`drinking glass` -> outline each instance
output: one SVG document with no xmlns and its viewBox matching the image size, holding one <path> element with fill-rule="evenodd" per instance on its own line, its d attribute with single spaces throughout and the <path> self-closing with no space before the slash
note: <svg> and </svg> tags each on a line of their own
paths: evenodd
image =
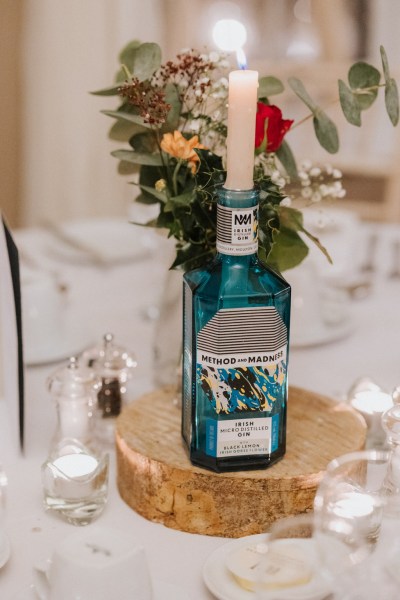
<svg viewBox="0 0 400 600">
<path fill-rule="evenodd" d="M 337 458 L 329 463 L 325 474 L 318 488 L 315 499 L 314 506 L 316 518 L 325 519 L 327 515 L 331 517 L 336 517 L 356 525 L 358 530 L 366 537 L 371 545 L 375 544 L 379 535 L 387 491 L 386 483 L 390 461 L 388 452 L 379 450 L 367 450 L 346 454 Z"/>
<path fill-rule="evenodd" d="M 357 525 L 342 519 L 326 515 L 318 520 L 313 512 L 282 519 L 274 523 L 265 539 L 265 543 L 259 546 L 259 559 L 256 571 L 254 588 L 257 600 L 293 600 L 310 598 L 321 599 L 334 592 L 336 579 L 366 559 L 370 553 L 370 547 L 364 534 L 358 530 Z"/>
</svg>

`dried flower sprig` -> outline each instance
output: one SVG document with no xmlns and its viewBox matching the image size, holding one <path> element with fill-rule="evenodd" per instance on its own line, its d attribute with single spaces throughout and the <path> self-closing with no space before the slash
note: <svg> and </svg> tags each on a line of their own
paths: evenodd
<svg viewBox="0 0 400 600">
<path fill-rule="evenodd" d="M 145 123 L 152 125 L 157 125 L 164 124 L 171 107 L 165 100 L 165 92 L 162 88 L 154 87 L 149 81 L 141 81 L 133 76 L 130 82 L 127 81 L 117 89 L 120 96 L 126 98 L 127 102 L 133 106 L 139 109 L 139 113 Z"/>
</svg>

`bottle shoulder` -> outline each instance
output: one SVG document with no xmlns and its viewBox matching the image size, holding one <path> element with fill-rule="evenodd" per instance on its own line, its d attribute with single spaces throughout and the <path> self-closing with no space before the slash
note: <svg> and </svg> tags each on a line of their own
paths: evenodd
<svg viewBox="0 0 400 600">
<path fill-rule="evenodd" d="M 275 295 L 286 294 L 290 291 L 290 286 L 283 276 L 261 262 L 257 255 L 253 255 L 250 257 L 228 257 L 224 255 L 217 255 L 207 266 L 190 271 L 184 274 L 184 279 L 191 289 L 199 293 L 207 293 L 211 288 L 215 294 L 216 288 L 220 292 L 236 286 L 244 287 L 247 293 L 271 294 Z"/>
</svg>

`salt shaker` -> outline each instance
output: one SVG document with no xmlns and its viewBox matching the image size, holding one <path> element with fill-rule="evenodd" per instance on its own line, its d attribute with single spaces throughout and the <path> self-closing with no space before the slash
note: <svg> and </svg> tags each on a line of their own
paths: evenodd
<svg viewBox="0 0 400 600">
<path fill-rule="evenodd" d="M 87 525 L 102 512 L 107 499 L 109 458 L 96 447 L 94 435 L 93 409 L 96 402 L 96 395 L 99 383 L 93 370 L 80 365 L 75 357 L 71 357 L 67 365 L 59 369 L 48 378 L 47 385 L 56 405 L 57 413 L 57 427 L 52 442 L 49 455 L 42 467 L 42 478 L 45 508 L 56 512 L 74 525 Z"/>
<path fill-rule="evenodd" d="M 127 389 L 127 383 L 132 376 L 134 368 L 138 365 L 134 355 L 126 349 L 114 343 L 114 335 L 108 332 L 104 336 L 101 344 L 84 352 L 82 356 L 83 362 L 94 370 L 100 382 L 100 387 L 97 392 L 97 404 L 95 412 L 95 423 L 96 435 L 99 440 L 106 443 L 114 443 L 115 420 L 126 403 Z"/>
<path fill-rule="evenodd" d="M 55 446 L 64 439 L 75 439 L 86 446 L 93 446 L 94 440 L 94 429 L 93 412 L 96 401 L 96 392 L 100 384 L 93 370 L 81 365 L 76 357 L 71 357 L 67 365 L 62 367 L 48 377 L 47 386 L 56 406 L 57 414 L 57 426 L 52 445 Z"/>
</svg>

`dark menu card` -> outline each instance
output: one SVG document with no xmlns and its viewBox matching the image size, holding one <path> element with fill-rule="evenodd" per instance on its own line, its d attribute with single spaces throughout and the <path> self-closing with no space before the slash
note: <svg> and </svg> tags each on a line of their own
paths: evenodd
<svg viewBox="0 0 400 600">
<path fill-rule="evenodd" d="M 13 436 L 22 449 L 24 440 L 24 391 L 23 368 L 22 332 L 21 311 L 21 296 L 18 251 L 7 226 L 0 213 L 0 395 L 4 400 L 7 406 Z"/>
</svg>

